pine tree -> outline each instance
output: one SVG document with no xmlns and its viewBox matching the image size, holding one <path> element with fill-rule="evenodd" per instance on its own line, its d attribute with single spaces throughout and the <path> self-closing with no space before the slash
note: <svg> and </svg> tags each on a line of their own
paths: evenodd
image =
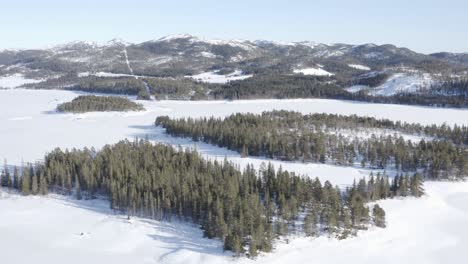
<svg viewBox="0 0 468 264">
<path fill-rule="evenodd" d="M 39 190 L 38 178 L 37 173 L 34 173 L 31 179 L 32 180 L 31 187 L 31 194 L 36 195 L 38 194 Z"/>
<path fill-rule="evenodd" d="M 318 219 L 317 213 L 315 209 L 313 209 L 305 216 L 304 221 L 304 231 L 307 236 L 313 236 L 317 235 L 317 221 L 318 223 L 317 217 Z"/>
<path fill-rule="evenodd" d="M 77 200 L 81 200 L 82 199 L 82 195 L 81 190 L 80 183 L 78 179 L 76 179 L 75 182 L 75 192 L 76 198 Z"/>
<path fill-rule="evenodd" d="M 421 174 L 417 173 L 415 173 L 411 179 L 410 182 L 410 191 L 413 196 L 418 197 L 420 197 L 425 194 L 424 193 L 423 183 Z"/>
<path fill-rule="evenodd" d="M 13 188 L 19 190 L 20 185 L 19 172 L 17 166 L 14 167 L 13 180 Z"/>
<path fill-rule="evenodd" d="M 44 174 L 42 174 L 40 178 L 39 191 L 41 195 L 46 195 L 48 192 L 47 180 Z"/>
<path fill-rule="evenodd" d="M 21 180 L 21 190 L 23 195 L 29 195 L 30 193 L 30 177 L 29 170 L 23 166 Z"/>
<path fill-rule="evenodd" d="M 373 219 L 376 226 L 384 228 L 386 227 L 385 215 L 385 211 L 377 204 L 375 204 L 373 210 Z"/>
</svg>

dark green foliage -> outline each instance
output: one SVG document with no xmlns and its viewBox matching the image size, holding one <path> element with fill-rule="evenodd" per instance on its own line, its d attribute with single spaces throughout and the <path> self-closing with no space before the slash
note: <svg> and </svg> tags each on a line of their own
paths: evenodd
<svg viewBox="0 0 468 264">
<path fill-rule="evenodd" d="M 354 95 L 333 84 L 328 83 L 329 77 L 306 76 L 278 75 L 260 75 L 240 81 L 230 82 L 213 90 L 212 95 L 215 99 L 247 99 L 270 98 L 309 98 L 313 97 L 320 98 L 351 99 Z"/>
<path fill-rule="evenodd" d="M 196 119 L 181 119 L 173 120 L 167 117 L 157 117 L 155 124 L 163 126 L 169 134 L 174 136 L 189 137 L 196 141 L 202 141 L 231 149 L 240 152 L 242 156 L 263 156 L 284 160 L 297 160 L 307 162 L 331 162 L 338 165 L 352 166 L 356 163 L 373 168 L 390 168 L 405 172 L 414 172 L 421 169 L 424 176 L 436 179 L 457 177 L 462 178 L 468 174 L 468 159 L 465 145 L 468 141 L 468 127 L 425 126 L 354 116 L 349 117 L 323 114 L 303 115 L 299 113 L 282 111 L 265 112 L 261 115 L 247 114 L 234 114 L 224 119 L 210 118 Z M 439 137 L 432 141 L 422 140 L 418 143 L 413 143 L 396 136 L 373 136 L 367 139 L 351 138 L 328 132 L 344 129 L 358 130 L 362 128 L 389 129 L 404 133 L 416 134 Z"/>
<path fill-rule="evenodd" d="M 157 78 L 147 78 L 146 81 L 149 87 L 150 91 L 156 98 L 161 99 L 180 99 L 184 100 L 191 99 L 205 99 L 208 97 L 206 95 L 209 90 L 209 87 L 213 87 L 216 85 L 204 84 L 198 83 L 190 79 L 186 78 L 181 78 L 175 79 L 169 78 L 165 79 Z"/>
<path fill-rule="evenodd" d="M 30 186 L 31 176 L 29 172 L 29 168 L 23 166 L 21 178 L 21 191 L 23 195 L 29 195 L 31 191 Z"/>
<path fill-rule="evenodd" d="M 5 162 L 3 170 L 0 175 L 0 188 L 1 186 L 6 187 L 13 187 L 13 182 L 7 165 L 5 160 Z"/>
<path fill-rule="evenodd" d="M 376 87 L 384 83 L 390 76 L 389 74 L 382 73 L 380 74 L 375 74 L 365 75 L 356 79 L 353 84 L 354 85 L 363 85 L 371 87 Z"/>
<path fill-rule="evenodd" d="M 431 91 L 432 91 L 439 94 L 443 96 L 459 96 L 461 99 L 468 100 L 468 78 L 453 78 L 453 77 L 434 85 L 431 87 Z"/>
<path fill-rule="evenodd" d="M 376 226 L 384 228 L 386 227 L 385 216 L 385 212 L 377 203 L 375 206 L 374 204 L 372 215 L 373 215 L 373 219 Z"/>
<path fill-rule="evenodd" d="M 111 77 L 113 78 L 105 77 L 88 76 L 79 79 L 78 83 L 65 88 L 68 90 L 76 90 L 88 92 L 103 93 L 121 94 L 136 95 L 141 91 L 146 90 L 145 85 L 142 80 L 132 77 Z"/>
<path fill-rule="evenodd" d="M 252 166 L 247 166 L 244 171 L 240 171 L 232 164 L 226 161 L 222 163 L 204 160 L 197 152 L 188 150 L 178 150 L 165 145 L 154 145 L 145 140 L 138 140 L 134 142 L 124 141 L 117 144 L 105 146 L 100 152 L 88 149 L 67 151 L 56 149 L 46 156 L 43 164 L 23 166 L 21 191 L 26 195 L 30 193 L 46 194 L 48 189 L 64 194 L 73 194 L 73 189 L 77 199 L 89 199 L 99 194 L 107 196 L 113 209 L 125 213 L 130 217 L 134 215 L 158 219 L 170 219 L 174 217 L 189 219 L 202 227 L 207 237 L 216 237 L 224 241 L 224 249 L 234 251 L 238 256 L 244 252 L 244 247 L 248 247 L 248 254 L 253 257 L 260 251 L 270 251 L 275 234 L 287 235 L 290 231 L 296 229 L 295 224 L 301 212 L 306 214 L 304 221 L 304 233 L 309 236 L 316 236 L 325 231 L 331 236 L 346 238 L 358 228 L 366 228 L 369 220 L 369 212 L 365 204 L 370 201 L 392 196 L 399 191 L 394 190 L 373 195 L 370 187 L 379 188 L 389 179 L 385 176 L 365 182 L 361 180 L 359 185 L 348 189 L 344 192 L 327 181 L 322 185 L 318 179 L 313 180 L 297 176 L 281 169 L 277 171 L 269 164 L 261 167 L 260 171 L 255 171 Z"/>
<path fill-rule="evenodd" d="M 95 111 L 139 111 L 144 110 L 143 105 L 133 102 L 126 98 L 114 96 L 101 96 L 87 95 L 85 96 L 80 96 L 74 99 L 70 102 L 64 103 L 57 106 L 57 110 L 61 112 L 68 112 L 79 113 Z"/>
</svg>

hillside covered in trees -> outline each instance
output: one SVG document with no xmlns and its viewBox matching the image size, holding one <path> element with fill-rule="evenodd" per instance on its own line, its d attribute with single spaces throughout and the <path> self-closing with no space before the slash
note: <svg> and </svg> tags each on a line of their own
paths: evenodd
<svg viewBox="0 0 468 264">
<path fill-rule="evenodd" d="M 57 106 L 57 111 L 62 112 L 82 113 L 86 112 L 101 111 L 141 111 L 145 108 L 140 104 L 133 102 L 127 98 L 115 96 L 102 96 L 86 95 L 84 96 L 79 96 L 70 102 L 64 103 Z"/>
<path fill-rule="evenodd" d="M 67 195 L 74 194 L 77 199 L 92 198 L 98 195 L 105 195 L 110 201 L 110 206 L 117 211 L 138 216 L 166 220 L 176 217 L 199 224 L 207 237 L 222 239 L 225 250 L 232 250 L 238 255 L 248 252 L 249 256 L 255 256 L 260 251 L 270 251 L 275 238 L 293 231 L 302 232 L 309 236 L 318 236 L 325 233 L 343 239 L 372 224 L 381 227 L 385 227 L 385 211 L 379 206 L 368 207 L 367 202 L 399 196 L 420 196 L 424 194 L 421 174 L 396 176 L 391 182 L 386 175 L 370 175 L 369 180 L 362 180 L 343 190 L 327 181 L 322 184 L 319 179 L 301 177 L 281 169 L 275 170 L 270 163 L 257 171 L 250 166 L 241 171 L 227 161 L 222 163 L 204 160 L 196 151 L 177 149 L 161 144 L 154 145 L 146 140 L 138 140 L 133 142 L 123 141 L 113 145 L 108 145 L 99 151 L 91 149 L 64 151 L 57 149 L 46 155 L 44 162 L 25 166 L 20 170 L 15 167 L 12 174 L 6 165 L 0 178 L 1 186 L 19 189 L 24 195 L 44 195 L 50 191 Z"/>
<path fill-rule="evenodd" d="M 452 107 L 468 107 L 468 102 L 467 98 L 468 88 L 466 79 L 460 78 L 446 78 L 434 84 L 426 90 L 415 93 L 407 93 L 403 92 L 388 96 L 370 95 L 365 90 L 355 93 L 349 92 L 345 88 L 355 85 L 365 85 L 371 87 L 375 87 L 382 84 L 389 78 L 390 74 L 384 73 L 364 77 L 360 75 L 344 76 L 339 75 L 333 76 L 325 76 L 295 75 L 281 73 L 267 72 L 243 80 L 233 81 L 223 84 L 218 84 L 199 82 L 185 77 L 169 78 L 145 76 L 137 78 L 130 76 L 113 77 L 109 76 L 81 76 L 75 73 L 62 76 L 58 78 L 50 79 L 40 83 L 28 84 L 24 87 L 39 89 L 61 89 L 100 93 L 135 95 L 142 99 L 149 99 L 150 95 L 158 99 L 183 100 L 229 100 L 252 99 L 281 99 L 304 98 L 317 98 L 349 100 L 377 103 L 388 103 Z"/>
<path fill-rule="evenodd" d="M 265 112 L 261 115 L 247 114 L 234 114 L 224 119 L 213 118 L 193 119 L 171 119 L 167 117 L 157 117 L 155 124 L 164 127 L 169 135 L 183 137 L 189 137 L 196 141 L 202 141 L 235 150 L 245 156 L 266 156 L 270 158 L 308 162 L 332 163 L 338 165 L 353 166 L 357 163 L 364 167 L 384 169 L 392 169 L 403 172 L 415 172 L 420 171 L 427 177 L 434 179 L 443 179 L 456 177 L 461 178 L 468 175 L 468 154 L 466 146 L 468 139 L 468 132 L 466 127 L 428 126 L 424 127 L 420 125 L 351 116 L 350 117 L 324 114 L 304 115 L 299 113 L 282 111 Z M 340 133 L 345 129 L 357 130 L 364 128 L 381 128 L 392 129 L 396 132 L 417 133 L 427 136 L 437 137 L 433 140 L 422 140 L 418 142 L 405 141 L 403 137 L 391 135 L 373 135 L 368 138 L 348 137 Z"/>
</svg>

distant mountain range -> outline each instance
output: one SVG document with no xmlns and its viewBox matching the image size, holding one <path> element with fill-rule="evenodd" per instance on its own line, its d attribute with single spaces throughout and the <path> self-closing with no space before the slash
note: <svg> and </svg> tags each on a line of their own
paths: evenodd
<svg viewBox="0 0 468 264">
<path fill-rule="evenodd" d="M 285 43 L 261 40 L 257 41 L 235 40 L 206 40 L 190 35 L 173 35 L 137 44 L 116 40 L 103 44 L 93 42 L 77 41 L 45 49 L 23 50 L 0 50 L 0 76 L 15 74 L 22 74 L 30 78 L 47 78 L 73 72 L 79 73 L 88 72 L 105 72 L 119 74 L 131 74 L 149 76 L 172 77 L 191 75 L 217 70 L 240 70 L 247 74 L 278 73 L 288 73 L 306 68 L 319 68 L 334 74 L 350 75 L 358 71 L 381 70 L 387 67 L 408 67 L 429 72 L 438 72 L 453 74 L 466 74 L 468 67 L 468 54 L 462 54 L 443 52 L 426 55 L 388 44 L 384 45 L 366 44 L 360 45 L 338 44 L 325 44 L 308 41 Z"/>
</svg>

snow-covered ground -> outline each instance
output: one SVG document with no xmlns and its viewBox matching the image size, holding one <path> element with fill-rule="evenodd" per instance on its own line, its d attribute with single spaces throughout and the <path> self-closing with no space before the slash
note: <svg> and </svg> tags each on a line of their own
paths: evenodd
<svg viewBox="0 0 468 264">
<path fill-rule="evenodd" d="M 277 109 L 293 110 L 305 113 L 322 113 L 353 114 L 428 124 L 468 124 L 468 110 L 397 105 L 371 104 L 346 101 L 315 99 L 236 101 L 141 101 L 147 110 L 143 112 L 67 114 L 55 113 L 55 107 L 60 103 L 71 100 L 81 94 L 76 92 L 13 89 L 0 91 L 0 159 L 6 158 L 9 164 L 20 164 L 22 160 L 32 162 L 42 158 L 46 152 L 56 147 L 100 147 L 108 143 L 114 143 L 124 138 L 145 137 L 158 142 L 197 148 L 203 156 L 212 159 L 228 159 L 241 166 L 252 162 L 258 169 L 263 162 L 269 162 L 264 158 L 242 158 L 235 152 L 207 144 L 168 136 L 162 128 L 154 128 L 153 123 L 158 115 L 167 115 L 173 117 L 196 117 L 209 116 L 224 117 L 235 112 L 248 112 L 257 113 Z M 129 223 L 124 216 L 114 215 L 105 201 L 73 201 L 60 196 L 38 197 L 26 197 L 2 193 L 0 199 L 0 248 L 9 250 L 2 250 L 2 263 L 101 263 L 234 263 L 230 253 L 223 253 L 220 241 L 203 239 L 200 229 L 187 223 L 150 221 L 143 219 L 134 219 Z M 444 261 L 459 262 L 462 249 L 468 242 L 468 232 L 465 224 L 468 219 L 468 183 L 425 183 L 429 195 L 421 199 L 394 200 L 380 202 L 387 212 L 388 229 L 373 229 L 347 241 L 338 241 L 324 237 L 316 239 L 304 238 L 295 238 L 288 244 L 279 241 L 274 252 L 257 258 L 257 263 L 282 263 L 291 261 L 301 263 L 313 260 L 319 263 L 342 263 L 344 258 L 348 263 L 375 263 L 378 259 L 382 263 L 440 263 Z M 368 175 L 370 170 L 321 164 L 305 164 L 297 162 L 272 161 L 275 167 L 281 166 L 285 169 L 341 185 L 348 185 L 356 178 Z M 243 257 L 234 262 L 252 262 Z"/>
<path fill-rule="evenodd" d="M 429 88 L 433 81 L 429 74 L 409 74 L 397 73 L 392 76 L 383 84 L 372 90 L 370 94 L 373 95 L 391 96 L 400 93 L 404 92 L 409 93 L 414 93 L 420 91 L 420 90 Z"/>
<path fill-rule="evenodd" d="M 352 86 L 346 89 L 349 93 L 350 92 L 354 93 L 363 90 L 368 90 L 369 95 L 380 96 L 392 96 L 401 93 L 416 93 L 430 88 L 430 87 L 434 82 L 433 78 L 427 73 L 397 73 L 394 74 L 380 86 L 373 88 L 366 86 L 362 85 L 358 85 Z"/>
<path fill-rule="evenodd" d="M 80 201 L 52 195 L 45 197 L 24 197 L 9 193 L 0 193 L 0 248 L 2 248 L 2 263 L 45 263 L 49 264 L 74 263 L 212 263 L 347 263 L 358 264 L 389 263 L 414 264 L 463 263 L 468 242 L 468 182 L 431 182 L 425 184 L 427 195 L 419 199 L 412 198 L 389 200 L 379 202 L 387 213 L 387 229 L 374 228 L 359 233 L 357 237 L 341 241 L 325 237 L 315 238 L 298 237 L 290 240 L 289 244 L 277 241 L 273 253 L 262 254 L 254 260 L 243 258 L 235 260 L 230 252 L 223 252 L 221 242 L 202 238 L 202 231 L 193 225 L 176 221 L 163 222 L 134 218 L 129 222 L 125 216 L 116 215 L 109 209 L 107 202 L 97 200 L 89 201 Z"/>
<path fill-rule="evenodd" d="M 330 76 L 334 75 L 334 74 L 324 70 L 320 68 L 304 68 L 302 69 L 294 69 L 293 72 L 297 74 L 311 75 L 318 76 Z"/>
<path fill-rule="evenodd" d="M 368 71 L 372 69 L 371 68 L 367 66 L 358 64 L 348 64 L 349 67 L 354 68 L 360 70 Z"/>
<path fill-rule="evenodd" d="M 25 78 L 23 74 L 15 74 L 7 76 L 0 76 L 0 88 L 14 88 L 30 83 L 37 83 L 42 81 L 44 80 L 31 79 Z"/>
<path fill-rule="evenodd" d="M 348 115 L 353 114 L 428 124 L 439 124 L 446 123 L 451 126 L 456 123 L 468 125 L 468 110 L 458 109 L 441 109 L 411 106 L 358 103 L 347 101 L 312 99 L 282 100 L 228 101 L 141 101 L 147 111 L 122 113 L 115 112 L 76 114 L 60 114 L 55 112 L 56 105 L 71 100 L 81 93 L 66 91 L 20 90 L 0 90 L 0 159 L 6 158 L 10 164 L 20 164 L 22 159 L 26 162 L 33 162 L 44 157 L 45 153 L 56 147 L 81 148 L 85 146 L 94 146 L 98 148 L 109 143 L 114 143 L 124 138 L 144 137 L 148 135 L 153 140 L 193 146 L 193 142 L 169 137 L 153 126 L 154 121 L 157 116 L 166 115 L 173 117 L 198 117 L 211 116 L 222 117 L 238 112 L 246 112 L 259 113 L 270 110 L 281 109 L 299 111 L 303 113 L 335 113 Z M 335 170 L 343 177 L 350 178 L 346 175 L 363 175 L 351 168 L 333 167 L 321 167 L 326 165 L 309 165 L 276 161 L 284 167 L 308 173 L 313 177 L 323 175 Z M 222 158 L 226 156 L 243 164 L 247 162 L 261 163 L 262 159 L 246 158 L 240 158 L 237 153 L 203 143 L 197 143 L 197 147 L 205 156 Z"/>
<path fill-rule="evenodd" d="M 117 73 L 103 72 L 89 73 L 91 72 L 80 72 L 82 73 L 78 73 L 78 77 L 96 76 L 99 77 L 134 77 L 134 75 L 130 74 L 121 74 Z"/>
<path fill-rule="evenodd" d="M 199 81 L 209 83 L 217 83 L 222 84 L 227 83 L 231 81 L 242 80 L 249 78 L 250 78 L 254 75 L 246 75 L 242 73 L 242 71 L 237 70 L 227 75 L 218 74 L 217 71 L 207 72 L 191 76 L 187 76 L 185 77 L 190 78 Z"/>
</svg>

